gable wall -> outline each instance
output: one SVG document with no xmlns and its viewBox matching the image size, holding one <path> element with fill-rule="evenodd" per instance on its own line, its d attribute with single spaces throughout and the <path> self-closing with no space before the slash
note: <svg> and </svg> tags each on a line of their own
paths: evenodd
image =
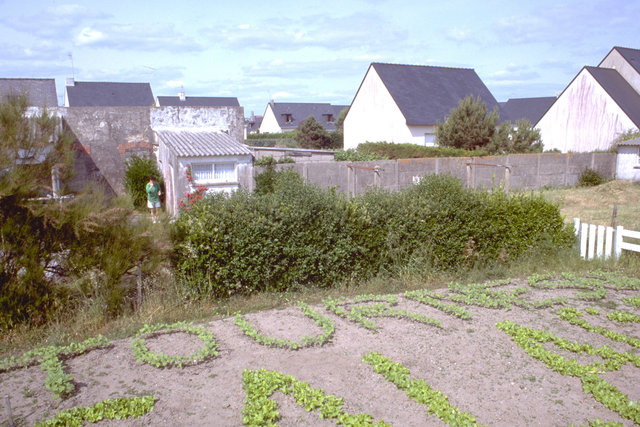
<svg viewBox="0 0 640 427">
<path fill-rule="evenodd" d="M 625 80 L 640 94 L 640 75 L 622 56 L 615 48 L 610 54 L 605 57 L 599 66 L 601 68 L 611 68 L 616 69 Z"/>
<path fill-rule="evenodd" d="M 414 135 L 407 125 L 406 120 L 380 78 L 374 68 L 370 67 L 344 121 L 344 150 L 355 148 L 361 143 L 368 142 L 379 142 L 383 141 L 397 143 L 412 143 L 424 145 L 424 132 L 419 125 L 414 130 L 419 136 Z"/>
<path fill-rule="evenodd" d="M 536 125 L 540 129 L 545 150 L 557 149 L 563 152 L 584 152 L 609 149 L 614 139 L 626 130 L 636 128 L 633 123 L 587 71 L 583 69 Z"/>
<path fill-rule="evenodd" d="M 279 125 L 272 108 L 270 104 L 268 104 L 260 126 L 259 131 L 261 133 L 278 133 L 283 132 Z"/>
</svg>

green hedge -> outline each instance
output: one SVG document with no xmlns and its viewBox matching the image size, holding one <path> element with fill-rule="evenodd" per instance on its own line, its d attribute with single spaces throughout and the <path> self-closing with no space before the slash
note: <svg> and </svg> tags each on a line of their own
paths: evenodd
<svg viewBox="0 0 640 427">
<path fill-rule="evenodd" d="M 449 147 L 426 147 L 408 143 L 400 144 L 384 142 L 367 142 L 359 145 L 356 150 L 361 156 L 374 156 L 378 158 L 395 159 L 421 158 L 432 157 L 461 157 L 484 156 L 488 155 L 487 151 L 479 150 L 467 150 Z"/>
<path fill-rule="evenodd" d="M 208 197 L 181 215 L 176 222 L 174 234 L 177 276 L 186 294 L 195 297 L 219 297 L 265 290 L 287 290 L 311 285 L 327 287 L 347 279 L 364 280 L 376 274 L 381 270 L 413 265 L 423 268 L 452 269 L 493 262 L 509 262 L 536 248 L 566 246 L 572 244 L 574 237 L 572 231 L 564 225 L 557 206 L 536 195 L 509 195 L 468 190 L 454 177 L 434 175 L 426 177 L 417 185 L 396 193 L 375 191 L 350 199 L 341 194 L 306 184 L 294 171 L 277 172 L 272 191 L 261 194 L 239 191 L 230 196 L 218 195 Z"/>
</svg>

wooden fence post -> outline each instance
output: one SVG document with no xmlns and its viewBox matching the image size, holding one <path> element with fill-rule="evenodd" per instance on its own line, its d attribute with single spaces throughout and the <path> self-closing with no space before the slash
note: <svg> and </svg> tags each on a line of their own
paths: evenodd
<svg viewBox="0 0 640 427">
<path fill-rule="evenodd" d="M 617 226 L 616 229 L 614 241 L 614 251 L 615 257 L 617 260 L 620 256 L 622 251 L 623 231 L 624 230 L 623 226 Z"/>
<path fill-rule="evenodd" d="M 614 229 L 613 227 L 607 227 L 606 230 L 605 251 L 605 259 L 607 259 L 612 256 Z"/>
<path fill-rule="evenodd" d="M 591 260 L 594 258 L 595 252 L 595 243 L 596 231 L 597 227 L 593 224 L 589 224 L 588 241 L 588 250 L 587 259 Z"/>
<path fill-rule="evenodd" d="M 587 246 L 588 228 L 588 224 L 584 223 L 581 224 L 580 239 L 580 254 L 583 259 L 586 259 L 587 253 Z"/>
</svg>

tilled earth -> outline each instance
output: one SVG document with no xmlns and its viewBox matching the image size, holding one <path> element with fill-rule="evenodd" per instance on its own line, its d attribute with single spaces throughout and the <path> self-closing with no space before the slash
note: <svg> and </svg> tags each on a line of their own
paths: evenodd
<svg viewBox="0 0 640 427">
<path fill-rule="evenodd" d="M 154 409 L 143 417 L 118 421 L 102 421 L 103 425 L 202 426 L 241 426 L 245 396 L 242 380 L 243 370 L 275 370 L 344 400 L 344 410 L 350 414 L 367 413 L 394 426 L 436 426 L 445 424 L 425 406 L 417 403 L 361 360 L 364 355 L 375 351 L 408 368 L 413 379 L 423 379 L 431 388 L 441 391 L 455 407 L 474 416 L 479 424 L 497 426 L 553 426 L 586 425 L 595 418 L 634 425 L 584 392 L 580 379 L 559 374 L 524 352 L 508 335 L 497 328 L 496 323 L 509 320 L 520 325 L 552 332 L 556 336 L 597 346 L 607 345 L 617 351 L 637 354 L 638 349 L 570 324 L 558 316 L 559 305 L 541 309 L 526 309 L 515 306 L 492 309 L 476 305 L 460 305 L 473 315 L 465 320 L 399 295 L 396 308 L 424 314 L 440 321 L 443 328 L 402 319 L 380 317 L 374 319 L 379 328 L 376 333 L 318 306 L 312 308 L 335 322 L 335 334 L 328 344 L 296 350 L 264 347 L 242 333 L 232 317 L 200 325 L 213 333 L 218 344 L 218 355 L 195 365 L 178 368 L 158 368 L 136 360 L 131 348 L 131 339 L 117 340 L 107 346 L 64 360 L 66 372 L 73 376 L 74 392 L 65 399 L 56 398 L 44 385 L 46 373 L 36 366 L 0 373 L 0 418 L 6 426 L 9 422 L 5 395 L 9 397 L 15 425 L 30 425 L 50 418 L 60 411 L 77 406 L 91 406 L 104 399 L 150 395 L 158 397 Z M 639 314 L 640 310 L 622 302 L 623 297 L 640 296 L 640 291 L 607 289 L 605 299 L 590 302 L 580 298 L 578 289 L 539 289 L 529 287 L 526 280 L 515 280 L 496 289 L 528 288 L 520 297 L 530 301 L 567 296 L 565 307 L 596 308 L 601 312 L 582 316 L 589 322 L 631 337 L 640 337 L 640 324 L 615 322 L 607 319 L 606 314 L 617 309 Z M 322 334 L 322 329 L 296 306 L 244 315 L 263 335 L 298 341 L 304 336 Z M 203 345 L 198 337 L 184 332 L 162 333 L 146 340 L 150 350 L 172 355 L 190 355 Z M 276 392 L 272 397 L 278 404 L 281 416 L 278 425 L 336 425 L 334 420 L 321 420 L 316 412 L 307 412 L 296 404 L 292 396 Z M 640 400 L 640 373 L 638 367 L 628 364 L 617 371 L 601 373 L 602 377 L 634 401 Z M 544 347 L 584 364 L 596 362 L 598 357 L 571 354 L 548 343 Z M 450 290 L 437 290 L 446 297 Z M 444 303 L 455 304 L 445 298 Z"/>
</svg>

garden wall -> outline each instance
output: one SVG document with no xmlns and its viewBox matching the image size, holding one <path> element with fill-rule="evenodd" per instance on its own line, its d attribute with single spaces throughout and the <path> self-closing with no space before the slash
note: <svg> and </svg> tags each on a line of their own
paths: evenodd
<svg viewBox="0 0 640 427">
<path fill-rule="evenodd" d="M 615 178 L 616 168 L 616 153 L 542 153 L 540 154 L 516 154 L 504 156 L 433 158 L 408 159 L 368 162 L 329 162 L 281 164 L 276 166 L 277 169 L 292 168 L 309 182 L 325 188 L 334 186 L 342 193 L 353 195 L 362 194 L 368 187 L 377 187 L 395 191 L 414 183 L 426 174 L 448 174 L 458 178 L 473 188 L 504 186 L 509 189 L 537 189 L 547 186 L 554 187 L 575 185 L 581 173 L 588 168 L 594 169 L 607 178 Z M 254 177 L 263 171 L 264 167 L 257 167 L 250 171 Z"/>
</svg>

